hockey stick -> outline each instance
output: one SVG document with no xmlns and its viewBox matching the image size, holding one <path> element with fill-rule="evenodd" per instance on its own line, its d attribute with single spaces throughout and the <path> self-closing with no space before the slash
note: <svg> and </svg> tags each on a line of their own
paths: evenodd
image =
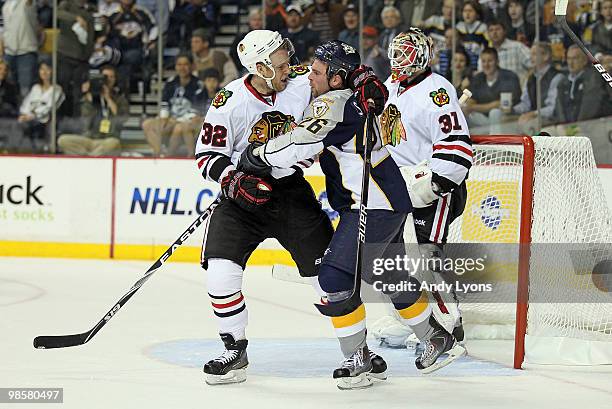
<svg viewBox="0 0 612 409">
<path fill-rule="evenodd" d="M 570 0 L 556 0 L 555 10 L 556 20 L 562 28 L 571 39 L 582 51 L 587 57 L 589 61 L 600 74 L 609 87 L 612 87 L 612 77 L 603 66 L 591 53 L 576 34 L 571 29 L 567 23 L 566 16 L 568 1 Z"/>
<path fill-rule="evenodd" d="M 373 127 L 375 118 L 373 101 L 368 100 L 369 107 L 366 119 L 366 127 L 363 138 L 364 150 L 364 165 L 362 177 L 361 198 L 359 209 L 359 224 L 357 242 L 357 257 L 353 289 L 350 297 L 342 302 L 326 304 L 327 305 L 315 304 L 320 313 L 326 316 L 335 317 L 342 316 L 351 313 L 362 303 L 360 295 L 361 285 L 361 274 L 363 259 L 367 219 L 367 209 L 369 190 L 369 184 L 371 165 L 371 155 L 374 142 L 374 134 Z"/>
<path fill-rule="evenodd" d="M 163 254 L 158 259 L 147 271 L 144 276 L 135 283 L 104 316 L 91 330 L 78 334 L 54 336 L 38 336 L 34 339 L 33 344 L 35 348 L 42 349 L 61 348 L 82 345 L 88 342 L 109 320 L 113 318 L 116 314 L 139 289 L 172 255 L 195 231 L 210 215 L 218 202 L 215 201 L 201 214 L 197 218 Z"/>
</svg>

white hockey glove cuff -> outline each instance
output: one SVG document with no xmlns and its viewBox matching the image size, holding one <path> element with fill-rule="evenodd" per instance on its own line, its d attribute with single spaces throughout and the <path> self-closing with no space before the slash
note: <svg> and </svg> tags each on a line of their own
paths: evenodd
<svg viewBox="0 0 612 409">
<path fill-rule="evenodd" d="M 428 161 L 424 161 L 413 167 L 399 167 L 406 184 L 412 204 L 414 208 L 425 208 L 440 197 L 434 192 L 434 186 L 432 182 L 432 172 L 428 165 Z"/>
</svg>

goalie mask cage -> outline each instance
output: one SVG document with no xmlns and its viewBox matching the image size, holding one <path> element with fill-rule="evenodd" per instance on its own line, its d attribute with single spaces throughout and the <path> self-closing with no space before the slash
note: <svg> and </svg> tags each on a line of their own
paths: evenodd
<svg viewBox="0 0 612 409">
<path fill-rule="evenodd" d="M 610 214 L 598 174 L 589 138 L 583 137 L 534 137 L 510 135 L 472 136 L 474 148 L 474 164 L 469 173 L 467 202 L 464 214 L 450 226 L 448 243 L 518 243 L 517 262 L 513 264 L 514 276 L 509 291 L 516 292 L 516 303 L 478 303 L 460 304 L 468 338 L 511 338 L 513 332 L 515 341 L 514 368 L 521 368 L 523 363 L 577 365 L 612 364 L 612 293 L 600 290 L 594 283 L 590 273 L 577 275 L 570 263 L 551 263 L 550 254 L 537 254 L 537 243 L 571 243 L 596 244 L 609 255 L 612 230 Z M 608 275 L 608 289 L 612 291 L 612 275 Z M 569 294 L 568 302 L 560 302 L 564 294 Z M 558 254 L 558 259 L 567 258 L 567 254 Z"/>
</svg>

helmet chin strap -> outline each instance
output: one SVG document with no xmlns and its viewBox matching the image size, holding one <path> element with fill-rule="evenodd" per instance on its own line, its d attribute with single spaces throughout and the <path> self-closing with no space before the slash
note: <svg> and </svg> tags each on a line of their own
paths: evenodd
<svg viewBox="0 0 612 409">
<path fill-rule="evenodd" d="M 261 78 L 265 80 L 268 87 L 274 91 L 276 91 L 273 86 L 272 81 L 276 76 L 276 72 L 273 66 L 267 66 L 272 70 L 273 74 L 272 77 L 268 78 L 263 75 L 258 71 L 257 70 L 257 75 Z"/>
</svg>

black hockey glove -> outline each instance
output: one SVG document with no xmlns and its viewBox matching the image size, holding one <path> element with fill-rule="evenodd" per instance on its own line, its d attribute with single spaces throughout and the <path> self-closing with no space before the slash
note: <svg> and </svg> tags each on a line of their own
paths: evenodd
<svg viewBox="0 0 612 409">
<path fill-rule="evenodd" d="M 260 144 L 252 143 L 244 150 L 237 166 L 238 170 L 254 175 L 259 176 L 265 176 L 271 173 L 271 167 L 264 162 L 259 156 L 254 153 L 254 150 L 262 145 Z"/>
<path fill-rule="evenodd" d="M 255 176 L 246 174 L 242 171 L 232 170 L 221 180 L 221 189 L 224 197 L 234 200 L 238 206 L 248 211 L 253 211 L 270 200 L 272 188 L 267 182 L 260 178 Z"/>
<path fill-rule="evenodd" d="M 348 83 L 349 87 L 354 91 L 354 94 L 361 108 L 364 112 L 368 112 L 368 108 L 367 99 L 373 99 L 375 106 L 374 113 L 379 116 L 383 111 L 389 95 L 387 88 L 376 76 L 372 68 L 362 65 L 355 70 L 349 78 Z"/>
</svg>

